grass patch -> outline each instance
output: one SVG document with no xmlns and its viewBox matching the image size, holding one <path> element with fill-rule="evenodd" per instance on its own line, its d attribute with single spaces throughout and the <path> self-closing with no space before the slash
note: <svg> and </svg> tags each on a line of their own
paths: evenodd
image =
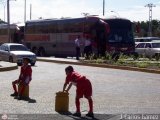
<svg viewBox="0 0 160 120">
<path fill-rule="evenodd" d="M 95 57 L 95 55 L 92 55 L 88 58 L 90 59 L 85 59 L 81 61 L 87 63 L 103 64 L 115 65 L 122 66 L 136 67 L 141 68 L 156 69 L 160 70 L 160 62 L 157 61 L 153 59 L 144 58 L 146 57 L 142 56 L 141 58 L 137 58 L 135 61 L 134 56 L 129 56 L 131 57 L 121 54 L 119 55 L 119 59 L 117 60 L 112 59 L 112 54 L 105 53 L 107 54 L 103 57 L 99 56 L 100 57 Z"/>
<path fill-rule="evenodd" d="M 143 68 L 148 68 L 150 64 L 147 62 L 137 62 L 136 65 L 136 67 Z"/>
</svg>

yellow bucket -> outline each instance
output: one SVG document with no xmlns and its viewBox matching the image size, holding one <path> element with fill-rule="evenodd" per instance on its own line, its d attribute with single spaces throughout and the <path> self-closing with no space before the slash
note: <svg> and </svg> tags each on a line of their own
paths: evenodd
<svg viewBox="0 0 160 120">
<path fill-rule="evenodd" d="M 30 98 L 29 97 L 29 85 L 25 86 L 24 94 L 23 92 L 22 95 L 24 97 Z M 22 90 L 22 85 L 20 83 L 18 86 L 18 93 L 20 93 L 21 88 Z"/>
<path fill-rule="evenodd" d="M 68 112 L 69 110 L 69 93 L 63 92 L 58 92 L 56 93 L 55 104 L 55 111 L 58 112 Z"/>
</svg>

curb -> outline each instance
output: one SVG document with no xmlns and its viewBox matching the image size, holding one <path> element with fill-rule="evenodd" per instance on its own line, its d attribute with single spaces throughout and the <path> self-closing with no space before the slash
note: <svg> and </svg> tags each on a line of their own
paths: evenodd
<svg viewBox="0 0 160 120">
<path fill-rule="evenodd" d="M 16 65 L 14 66 L 6 67 L 2 67 L 0 68 L 0 72 L 9 71 L 13 70 L 18 69 L 18 66 Z"/>
<path fill-rule="evenodd" d="M 63 61 L 59 60 L 61 61 L 57 60 L 49 60 L 45 59 L 37 58 L 37 61 L 48 62 L 58 63 L 65 64 L 71 64 L 84 66 L 97 67 L 106 68 L 119 69 L 123 70 L 136 71 L 150 73 L 160 74 L 160 70 L 151 69 L 141 68 L 134 67 L 122 66 L 113 65 L 105 64 L 96 64 L 90 63 L 76 62 L 67 61 Z"/>
</svg>

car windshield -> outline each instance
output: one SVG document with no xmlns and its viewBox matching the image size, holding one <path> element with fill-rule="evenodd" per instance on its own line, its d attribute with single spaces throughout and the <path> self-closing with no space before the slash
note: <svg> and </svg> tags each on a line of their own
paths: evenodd
<svg viewBox="0 0 160 120">
<path fill-rule="evenodd" d="M 160 48 L 160 43 L 152 43 L 153 48 Z"/>
<path fill-rule="evenodd" d="M 11 45 L 10 47 L 10 51 L 28 51 L 28 50 L 25 46 L 21 45 Z"/>
</svg>

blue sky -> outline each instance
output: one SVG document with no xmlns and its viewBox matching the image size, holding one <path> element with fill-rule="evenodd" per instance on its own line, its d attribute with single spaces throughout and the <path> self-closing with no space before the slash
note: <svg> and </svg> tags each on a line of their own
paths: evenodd
<svg viewBox="0 0 160 120">
<path fill-rule="evenodd" d="M 72 17 L 83 17 L 82 13 L 88 13 L 91 15 L 102 15 L 102 6 L 103 0 L 26 0 L 27 2 L 27 20 L 31 19 L 30 18 L 30 3 L 32 6 L 32 19 L 38 19 L 41 17 L 45 19 L 50 18 Z M 110 0 L 105 0 L 105 17 L 116 16 L 114 17 L 118 16 L 129 19 L 132 21 L 146 21 L 148 20 L 149 12 L 149 8 L 145 7 L 144 6 L 149 3 L 153 3 L 157 7 L 153 7 L 153 19 L 157 19 L 160 20 L 160 12 L 159 14 L 160 8 L 160 0 Z M 24 0 L 11 0 L 10 3 L 10 15 L 11 23 L 24 22 Z M 5 20 L 7 20 L 6 15 L 7 17 L 6 12 L 4 16 L 4 5 L 6 5 L 6 0 L 0 0 L 0 17 L 3 21 L 5 16 Z M 5 12 L 6 11 L 6 7 L 5 6 Z M 115 12 L 110 12 L 113 11 Z"/>
</svg>

